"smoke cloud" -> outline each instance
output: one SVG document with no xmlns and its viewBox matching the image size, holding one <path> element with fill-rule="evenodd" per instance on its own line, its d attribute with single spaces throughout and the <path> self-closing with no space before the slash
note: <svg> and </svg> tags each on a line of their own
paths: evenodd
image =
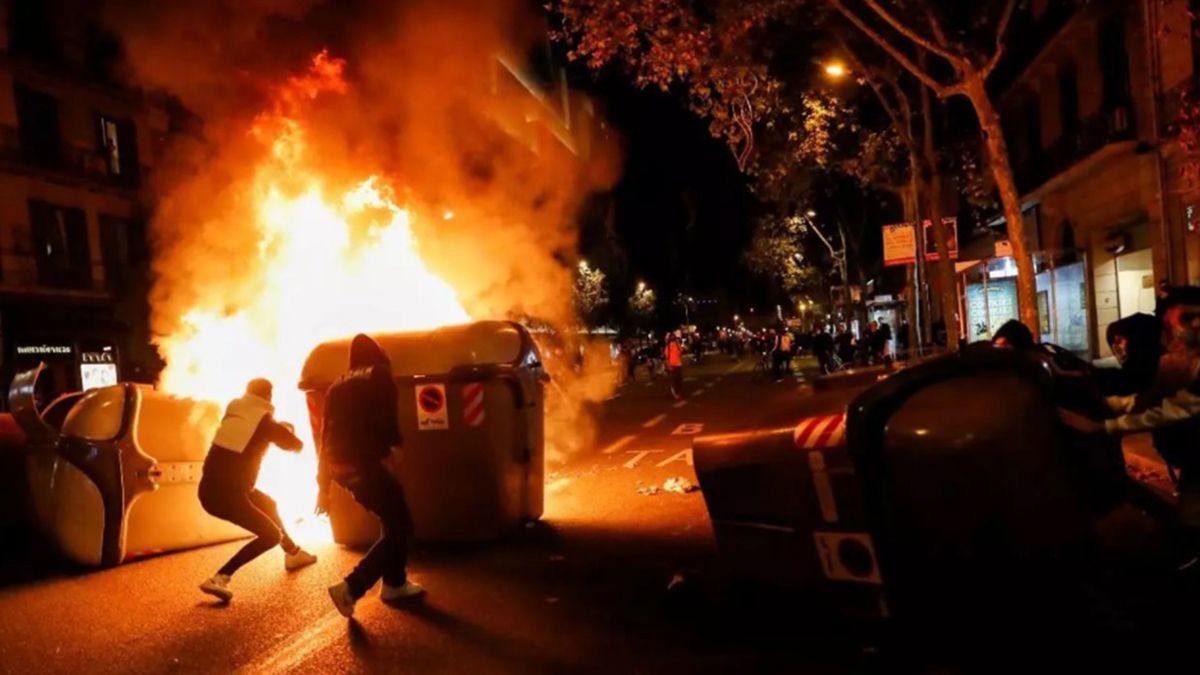
<svg viewBox="0 0 1200 675">
<path fill-rule="evenodd" d="M 104 20 L 123 40 L 127 78 L 148 89 L 166 92 L 198 117 L 187 133 L 174 134 L 153 175 L 158 207 L 150 231 L 155 252 L 151 329 L 160 337 L 175 334 L 188 313 L 197 309 L 233 313 L 254 299 L 265 282 L 254 263 L 263 235 L 253 224 L 254 195 L 246 189 L 251 170 L 276 148 L 260 133 L 264 110 L 281 105 L 303 125 L 306 145 L 326 184 L 347 189 L 374 174 L 418 215 L 412 225 L 424 263 L 453 287 L 465 308 L 475 318 L 535 318 L 555 326 L 562 340 L 559 357 L 547 363 L 556 382 L 548 396 L 553 406 L 547 426 L 551 451 L 565 452 L 587 444 L 590 427 L 587 402 L 602 399 L 614 388 L 606 353 L 578 344 L 572 294 L 578 210 L 589 193 L 609 187 L 616 177 L 615 143 L 581 132 L 590 104 L 580 94 L 563 92 L 554 81 L 544 99 L 534 96 L 509 69 L 529 72 L 527 58 L 547 38 L 543 21 L 520 0 L 416 0 L 394 3 L 305 0 L 184 0 L 167 3 L 138 0 L 113 0 L 103 5 Z M 292 101 L 278 98 L 280 83 L 302 76 L 320 51 L 345 61 L 345 88 Z M 383 301 L 405 294 L 405 288 L 363 288 Z M 551 111 L 571 107 L 573 129 L 563 128 Z"/>
</svg>

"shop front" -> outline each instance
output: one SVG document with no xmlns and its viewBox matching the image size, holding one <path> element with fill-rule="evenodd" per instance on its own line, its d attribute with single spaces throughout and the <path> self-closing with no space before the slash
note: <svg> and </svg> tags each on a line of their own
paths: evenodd
<svg viewBox="0 0 1200 675">
<path fill-rule="evenodd" d="M 1040 341 L 1063 347 L 1085 358 L 1090 356 L 1091 342 L 1087 264 L 1081 252 L 1034 253 L 1033 259 L 1036 276 L 1036 296 L 1038 308 Z M 963 330 L 968 342 L 989 340 L 1006 321 L 1019 320 L 1016 261 L 1011 257 L 999 257 L 959 265 L 963 286 Z"/>
</svg>

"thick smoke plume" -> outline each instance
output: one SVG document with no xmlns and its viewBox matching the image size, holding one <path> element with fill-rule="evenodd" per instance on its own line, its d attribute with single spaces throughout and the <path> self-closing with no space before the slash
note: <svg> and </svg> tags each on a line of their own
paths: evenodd
<svg viewBox="0 0 1200 675">
<path fill-rule="evenodd" d="M 197 117 L 186 133 L 174 135 L 154 174 L 158 206 L 152 226 L 155 283 L 151 299 L 153 332 L 173 336 L 187 313 L 196 310 L 235 312 L 258 293 L 264 281 L 253 264 L 263 236 L 253 225 L 249 171 L 275 149 L 256 123 L 271 106 L 296 104 L 287 114 L 303 125 L 306 143 L 326 183 L 348 189 L 370 175 L 378 176 L 417 216 L 412 224 L 423 261 L 454 288 L 465 308 L 475 318 L 534 318 L 553 324 L 564 341 L 561 357 L 550 364 L 556 383 L 548 397 L 554 408 L 547 426 L 552 453 L 580 446 L 590 428 L 585 404 L 611 392 L 606 355 L 577 345 L 571 286 L 581 200 L 615 180 L 616 159 L 604 139 L 592 136 L 571 152 L 548 130 L 549 106 L 560 105 L 561 90 L 539 101 L 501 64 L 524 68 L 525 57 L 546 37 L 543 22 L 520 0 L 421 0 L 393 3 L 300 0 L 227 0 L 159 2 L 113 0 L 104 6 L 105 21 L 123 38 L 128 79 L 149 89 L 167 92 Z M 281 102 L 277 99 L 279 84 L 302 75 L 321 51 L 345 63 L 345 88 Z M 406 288 L 362 288 L 382 302 L 406 294 Z M 582 373 L 571 366 L 575 352 L 584 353 Z M 578 114 L 587 103 L 572 93 L 571 106 Z"/>
</svg>

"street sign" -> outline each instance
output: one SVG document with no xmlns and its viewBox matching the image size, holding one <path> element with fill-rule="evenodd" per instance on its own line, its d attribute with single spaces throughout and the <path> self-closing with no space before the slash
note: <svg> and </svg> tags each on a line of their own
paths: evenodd
<svg viewBox="0 0 1200 675">
<path fill-rule="evenodd" d="M 446 406 L 445 384 L 426 384 L 416 387 L 416 408 L 418 429 L 422 431 L 439 430 L 444 430 L 448 428 L 448 418 Z"/>
<path fill-rule="evenodd" d="M 884 262 L 885 266 L 894 266 L 915 263 L 915 247 L 914 229 L 911 224 L 897 224 L 883 226 L 883 238 Z"/>
<path fill-rule="evenodd" d="M 912 223 L 883 226 L 884 266 L 894 266 L 912 264 L 916 261 L 916 240 Z M 946 231 L 950 257 L 953 261 L 958 259 L 957 219 L 953 217 L 943 218 L 943 226 Z M 938 261 L 935 237 L 931 221 L 925 220 L 922 225 L 925 238 L 926 261 Z"/>
</svg>

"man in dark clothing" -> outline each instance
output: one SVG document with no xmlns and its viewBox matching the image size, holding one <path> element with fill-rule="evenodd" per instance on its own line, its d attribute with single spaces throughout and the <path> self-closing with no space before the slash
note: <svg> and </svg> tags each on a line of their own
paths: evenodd
<svg viewBox="0 0 1200 675">
<path fill-rule="evenodd" d="M 1200 434 L 1200 287 L 1172 288 L 1161 305 L 1168 355 L 1179 363 L 1164 370 L 1179 372 L 1159 373 L 1160 379 L 1169 379 L 1174 393 L 1146 392 L 1132 396 L 1111 396 L 1105 401 L 1116 416 L 1101 422 L 1061 408 L 1060 417 L 1066 425 L 1084 433 L 1102 433 L 1115 436 L 1150 431 L 1155 448 L 1168 464 L 1177 480 L 1178 498 L 1178 539 L 1184 548 L 1188 566 L 1194 565 L 1200 548 L 1200 448 L 1196 445 Z M 1155 383 L 1160 390 L 1167 382 Z"/>
<path fill-rule="evenodd" d="M 382 578 L 381 597 L 386 603 L 423 594 L 423 588 L 406 577 L 407 553 L 413 525 L 402 487 L 386 464 L 392 458 L 392 448 L 402 444 L 398 420 L 398 393 L 388 357 L 370 337 L 361 334 L 354 337 L 350 346 L 349 371 L 330 387 L 326 395 L 319 459 L 318 481 L 319 485 L 318 512 L 327 512 L 329 481 L 334 481 L 353 495 L 355 500 L 380 520 L 382 535 L 342 583 L 330 587 L 329 593 L 337 609 L 346 617 L 352 617 L 355 603 Z"/>
<path fill-rule="evenodd" d="M 245 395 L 229 404 L 205 460 L 199 490 L 200 502 L 209 514 L 233 523 L 251 532 L 255 537 L 234 555 L 216 574 L 201 585 L 201 590 L 228 603 L 233 597 L 228 585 L 232 575 L 241 567 L 277 545 L 281 545 L 285 553 L 285 568 L 290 571 L 316 562 L 316 557 L 297 546 L 285 531 L 275 503 L 270 497 L 255 488 L 262 460 L 269 446 L 273 444 L 287 451 L 298 452 L 303 444 L 294 434 L 291 425 L 273 420 L 272 384 L 264 379 L 255 379 L 248 383 Z"/>
</svg>

